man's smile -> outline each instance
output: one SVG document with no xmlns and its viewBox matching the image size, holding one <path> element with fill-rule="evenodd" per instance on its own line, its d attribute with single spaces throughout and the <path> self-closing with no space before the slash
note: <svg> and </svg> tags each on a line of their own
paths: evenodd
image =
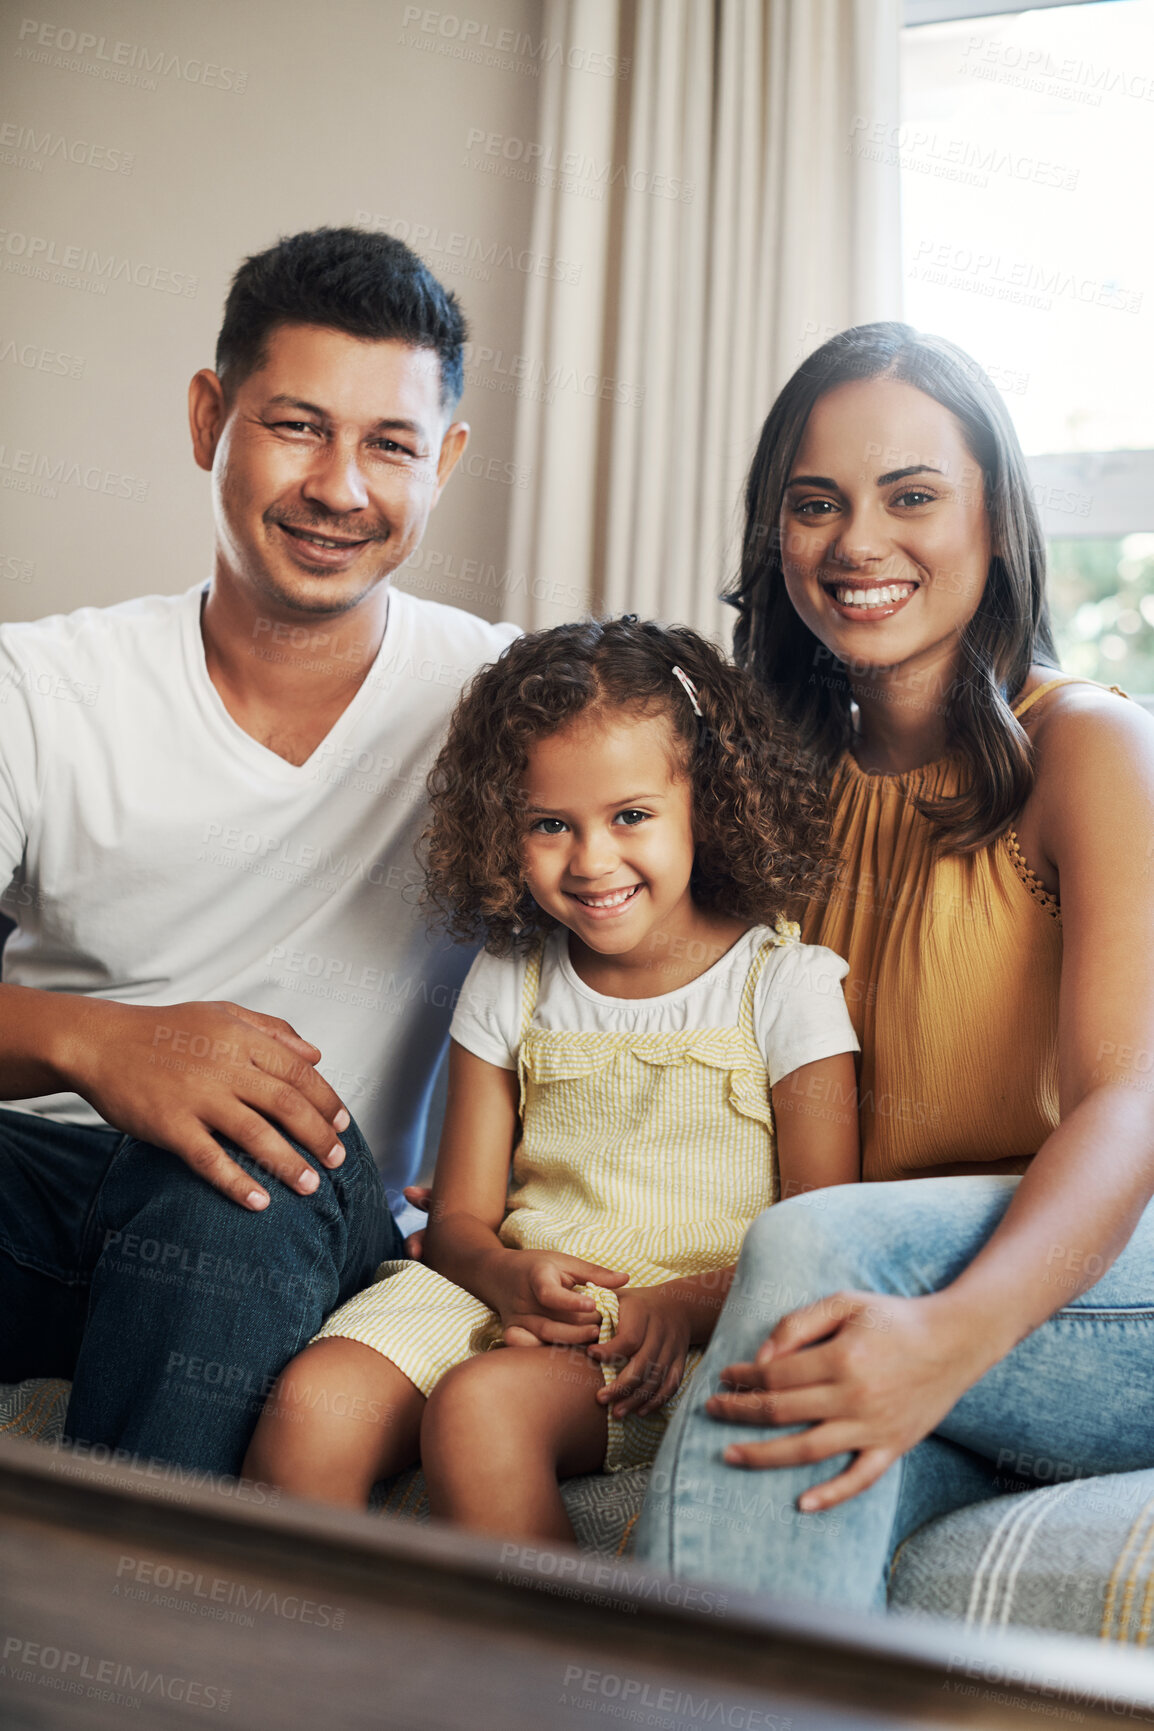
<svg viewBox="0 0 1154 1731">
<path fill-rule="evenodd" d="M 377 534 L 359 537 L 339 536 L 308 529 L 281 521 L 276 525 L 293 538 L 317 547 L 343 549 L 366 545 L 371 541 L 384 539 L 384 536 Z"/>
<path fill-rule="evenodd" d="M 272 519 L 274 527 L 280 531 L 299 563 L 317 570 L 341 571 L 351 566 L 366 547 L 385 542 L 388 534 L 380 532 L 354 537 L 293 524 L 279 519 Z"/>
<path fill-rule="evenodd" d="M 340 538 L 325 537 L 286 525 L 282 525 L 289 534 L 313 545 L 330 548 L 340 548 L 367 544 L 368 537 L 355 540 Z"/>
</svg>

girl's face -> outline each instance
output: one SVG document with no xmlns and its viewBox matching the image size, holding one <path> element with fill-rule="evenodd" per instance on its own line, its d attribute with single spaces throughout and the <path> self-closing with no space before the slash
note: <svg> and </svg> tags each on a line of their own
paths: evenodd
<svg viewBox="0 0 1154 1731">
<path fill-rule="evenodd" d="M 908 383 L 882 378 L 843 384 L 822 397 L 811 412 L 792 470 L 779 521 L 786 588 L 797 613 L 821 642 L 850 667 L 925 669 L 938 665 L 947 683 L 956 661 L 959 637 L 978 608 L 987 581 L 991 547 L 981 468 L 968 449 L 958 420 L 939 403 Z"/>
<path fill-rule="evenodd" d="M 535 901 L 595 953 L 623 957 L 694 933 L 695 921 L 689 886 L 694 854 L 691 783 L 678 766 L 678 743 L 667 717 L 619 713 L 579 719 L 531 746 L 524 782 L 522 861 L 526 882 Z"/>
</svg>

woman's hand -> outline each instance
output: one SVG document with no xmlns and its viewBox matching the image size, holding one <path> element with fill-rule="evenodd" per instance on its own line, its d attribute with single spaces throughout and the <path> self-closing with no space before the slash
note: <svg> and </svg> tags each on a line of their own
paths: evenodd
<svg viewBox="0 0 1154 1731">
<path fill-rule="evenodd" d="M 592 1295 L 574 1289 L 587 1282 L 611 1289 L 625 1285 L 629 1276 L 560 1252 L 504 1250 L 490 1277 L 496 1291 L 496 1307 L 503 1323 L 505 1345 L 514 1346 L 550 1344 L 585 1345 L 597 1339 L 600 1330 L 599 1315 Z"/>
<path fill-rule="evenodd" d="M 612 1340 L 588 1347 L 586 1355 L 599 1364 L 621 1365 L 615 1380 L 597 1393 L 597 1401 L 610 1407 L 617 1418 L 636 1411 L 641 1417 L 658 1409 L 672 1396 L 681 1382 L 692 1334 L 690 1309 L 682 1295 L 671 1290 L 671 1285 L 637 1289 L 620 1295 L 618 1328 Z"/>
<path fill-rule="evenodd" d="M 724 1457 L 729 1464 L 758 1468 L 804 1465 L 850 1451 L 856 1456 L 845 1471 L 807 1491 L 798 1501 L 805 1513 L 830 1508 L 866 1490 L 896 1461 L 932 1431 L 992 1362 L 946 1292 L 913 1299 L 844 1291 L 784 1317 L 750 1363 L 729 1365 L 721 1375 L 737 1391 L 714 1395 L 706 1405 L 710 1416 L 739 1424 L 811 1425 L 809 1430 L 727 1448 Z"/>
</svg>

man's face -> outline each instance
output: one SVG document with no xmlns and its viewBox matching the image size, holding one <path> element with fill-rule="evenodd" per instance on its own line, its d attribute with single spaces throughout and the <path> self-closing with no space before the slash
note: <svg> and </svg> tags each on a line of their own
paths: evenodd
<svg viewBox="0 0 1154 1731">
<path fill-rule="evenodd" d="M 213 473 L 217 536 L 216 577 L 256 604 L 290 614 L 339 615 L 354 607 L 398 568 L 419 544 L 430 511 L 464 446 L 468 429 L 460 422 L 446 429 L 437 353 L 396 341 L 361 340 L 324 326 L 286 324 L 272 333 L 265 364 L 227 395 L 213 373 L 199 373 L 192 385 L 191 409 L 196 460 Z"/>
</svg>

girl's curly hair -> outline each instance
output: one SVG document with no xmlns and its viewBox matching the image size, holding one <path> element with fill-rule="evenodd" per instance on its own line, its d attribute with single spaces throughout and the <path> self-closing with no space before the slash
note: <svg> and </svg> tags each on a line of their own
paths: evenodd
<svg viewBox="0 0 1154 1731">
<path fill-rule="evenodd" d="M 727 661 L 714 646 L 688 627 L 666 627 L 628 615 L 618 620 L 577 622 L 519 637 L 473 679 L 456 706 L 447 739 L 427 779 L 433 815 L 424 835 L 427 903 L 437 909 L 447 930 L 462 941 L 480 941 L 497 956 L 525 947 L 558 923 L 531 898 L 521 869 L 523 782 L 530 746 L 584 716 L 621 711 L 667 715 L 692 787 L 695 854 L 690 891 L 699 906 L 758 923 L 770 923 L 795 898 L 816 892 L 825 879 L 828 833 L 825 804 L 793 732 L 753 677 Z M 701 719 L 671 669 L 680 667 L 696 688 Z"/>
</svg>

